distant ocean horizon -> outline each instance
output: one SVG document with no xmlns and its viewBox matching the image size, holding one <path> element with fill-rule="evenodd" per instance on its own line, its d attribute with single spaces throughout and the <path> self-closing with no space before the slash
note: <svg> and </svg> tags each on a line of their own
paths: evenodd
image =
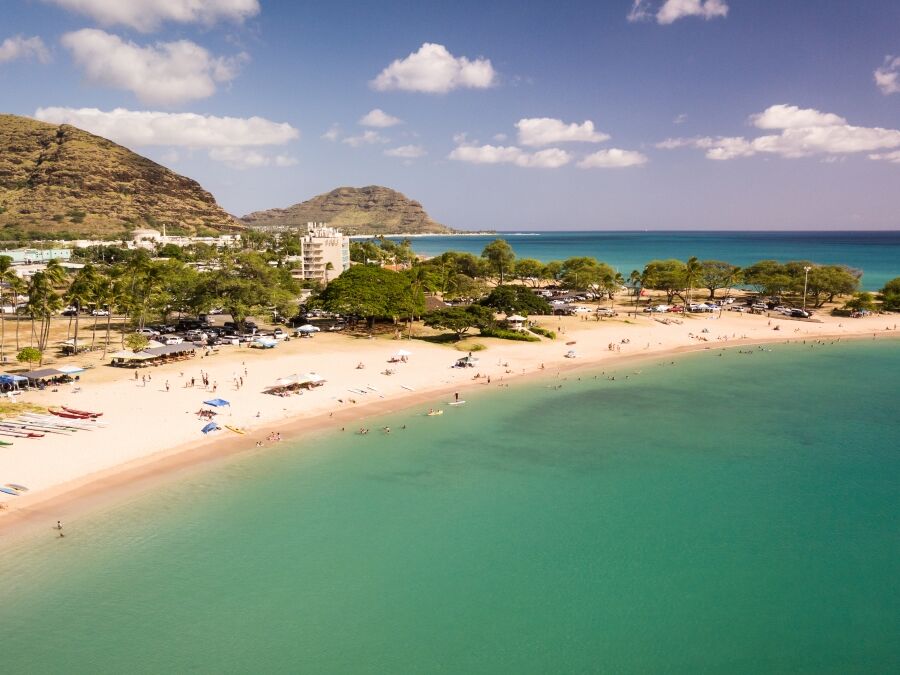
<svg viewBox="0 0 900 675">
<path fill-rule="evenodd" d="M 576 256 L 593 256 L 609 264 L 626 276 L 633 269 L 642 269 L 650 260 L 669 258 L 687 259 L 693 256 L 703 259 L 724 260 L 744 267 L 760 260 L 773 259 L 781 261 L 806 260 L 821 264 L 844 264 L 863 272 L 861 286 L 864 290 L 875 291 L 883 287 L 888 280 L 900 275 L 900 231 L 698 231 L 676 230 L 644 231 L 558 231 L 516 230 L 488 234 L 440 235 L 425 235 L 411 238 L 413 250 L 422 255 L 434 256 L 450 250 L 480 254 L 486 244 L 499 237 L 507 239 L 518 257 L 535 258 L 544 262 Z"/>
</svg>

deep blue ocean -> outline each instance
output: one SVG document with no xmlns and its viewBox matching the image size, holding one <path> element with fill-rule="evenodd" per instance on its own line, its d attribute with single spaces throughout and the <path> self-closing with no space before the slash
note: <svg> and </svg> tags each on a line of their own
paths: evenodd
<svg viewBox="0 0 900 675">
<path fill-rule="evenodd" d="M 608 263 L 626 276 L 634 269 L 641 269 L 652 259 L 675 258 L 685 260 L 693 256 L 703 259 L 724 260 L 744 267 L 760 260 L 773 259 L 781 261 L 806 260 L 822 264 L 844 264 L 863 271 L 862 286 L 865 290 L 879 290 L 888 280 L 900 275 L 900 231 L 872 232 L 859 231 L 829 232 L 729 232 L 665 231 L 654 232 L 614 231 L 591 232 L 579 231 L 553 232 L 546 231 L 529 233 L 500 232 L 494 235 L 452 236 L 430 236 L 413 238 L 413 247 L 416 252 L 427 255 L 437 255 L 449 249 L 480 254 L 486 244 L 498 237 L 506 238 L 519 257 L 534 258 L 543 261 L 558 260 L 580 255 L 591 256 Z"/>
</svg>

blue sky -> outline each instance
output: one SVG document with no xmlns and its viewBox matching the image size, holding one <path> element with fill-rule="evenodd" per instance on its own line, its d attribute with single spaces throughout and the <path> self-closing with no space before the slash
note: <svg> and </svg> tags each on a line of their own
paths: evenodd
<svg viewBox="0 0 900 675">
<path fill-rule="evenodd" d="M 387 185 L 421 202 L 436 220 L 463 229 L 898 229 L 900 214 L 900 3 L 890 0 L 851 3 L 832 0 L 612 0 L 589 2 L 447 2 L 315 3 L 262 0 L 5 0 L 0 33 L 0 110 L 75 125 L 111 138 L 201 182 L 233 214 L 291 204 L 341 185 Z"/>
</svg>

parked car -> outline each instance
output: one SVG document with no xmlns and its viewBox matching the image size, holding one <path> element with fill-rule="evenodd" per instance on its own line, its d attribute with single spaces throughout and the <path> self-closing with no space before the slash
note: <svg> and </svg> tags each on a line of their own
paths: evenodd
<svg viewBox="0 0 900 675">
<path fill-rule="evenodd" d="M 135 333 L 149 337 L 154 337 L 159 335 L 159 332 L 154 330 L 150 328 L 144 327 L 146 328 L 140 328 L 134 331 Z"/>
<path fill-rule="evenodd" d="M 95 309 L 90 312 L 94 316 L 100 316 L 102 317 L 109 316 L 110 312 L 108 310 L 104 309 Z"/>
<path fill-rule="evenodd" d="M 790 310 L 789 316 L 796 318 L 809 318 L 811 315 L 811 313 L 805 310 L 796 308 Z"/>
<path fill-rule="evenodd" d="M 75 316 L 78 314 L 78 310 L 72 306 L 68 306 L 62 310 L 61 315 L 64 316 Z"/>
<path fill-rule="evenodd" d="M 163 339 L 163 343 L 167 345 L 176 345 L 184 343 L 184 339 L 178 336 L 173 335 L 169 335 Z"/>
<path fill-rule="evenodd" d="M 610 308 L 603 307 L 601 308 L 597 308 L 596 313 L 599 316 L 603 316 L 610 317 L 617 316 L 617 312 Z"/>
</svg>

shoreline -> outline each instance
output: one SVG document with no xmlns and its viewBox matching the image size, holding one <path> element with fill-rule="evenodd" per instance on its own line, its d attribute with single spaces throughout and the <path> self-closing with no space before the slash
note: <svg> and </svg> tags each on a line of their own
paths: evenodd
<svg viewBox="0 0 900 675">
<path fill-rule="evenodd" d="M 23 535 L 56 520 L 72 519 L 124 500 L 178 476 L 197 471 L 251 452 L 264 453 L 273 447 L 272 442 L 258 448 L 255 444 L 261 433 L 281 432 L 286 442 L 348 426 L 354 427 L 378 416 L 409 410 L 455 391 L 462 392 L 489 385 L 483 377 L 477 381 L 469 379 L 458 382 L 442 383 L 389 398 L 375 399 L 333 410 L 323 409 L 290 414 L 281 419 L 266 421 L 264 425 L 247 431 L 246 435 L 221 436 L 194 440 L 169 446 L 99 471 L 86 473 L 56 485 L 6 501 L 8 508 L 0 512 L 0 533 L 7 535 Z M 602 353 L 591 358 L 549 361 L 545 368 L 528 368 L 504 373 L 492 384 L 530 382 L 551 374 L 589 370 L 603 366 L 618 367 L 626 364 L 699 352 L 769 344 L 793 344 L 809 340 L 850 340 L 877 339 L 879 332 L 868 327 L 850 332 L 819 331 L 814 335 L 766 335 L 720 343 L 697 343 L 670 345 L 664 348 L 621 353 Z M 882 329 L 881 338 L 900 339 L 900 334 Z M 460 353 L 447 351 L 448 357 Z M 356 433 L 352 427 L 346 433 Z"/>
</svg>

